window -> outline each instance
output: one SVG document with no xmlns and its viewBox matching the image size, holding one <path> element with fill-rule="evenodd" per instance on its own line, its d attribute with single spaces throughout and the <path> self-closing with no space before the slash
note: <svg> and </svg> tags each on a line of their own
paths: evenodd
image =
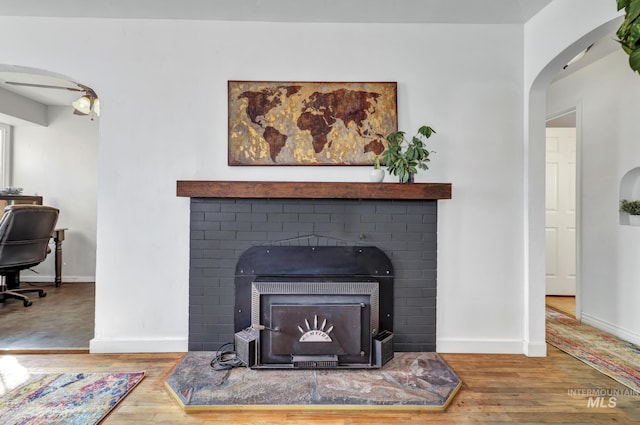
<svg viewBox="0 0 640 425">
<path fill-rule="evenodd" d="M 5 188 L 10 186 L 11 180 L 11 157 L 12 135 L 12 128 L 9 124 L 0 123 L 0 188 Z"/>
</svg>

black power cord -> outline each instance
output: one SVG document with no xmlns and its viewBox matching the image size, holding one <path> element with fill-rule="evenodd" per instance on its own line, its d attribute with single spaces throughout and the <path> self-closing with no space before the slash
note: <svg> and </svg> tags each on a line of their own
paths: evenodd
<svg viewBox="0 0 640 425">
<path fill-rule="evenodd" d="M 228 370 L 236 367 L 240 367 L 245 366 L 243 362 L 237 358 L 237 356 L 234 343 L 225 343 L 217 350 L 214 359 L 211 360 L 210 365 L 213 369 L 217 371 Z"/>
</svg>

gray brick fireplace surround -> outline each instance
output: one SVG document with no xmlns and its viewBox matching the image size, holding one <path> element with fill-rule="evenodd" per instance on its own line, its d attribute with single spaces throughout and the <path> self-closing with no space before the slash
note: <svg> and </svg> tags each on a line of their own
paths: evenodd
<svg viewBox="0 0 640 425">
<path fill-rule="evenodd" d="M 437 201 L 428 199 L 267 199 L 256 198 L 242 199 L 190 196 L 191 198 L 190 233 L 189 311 L 189 351 L 213 351 L 234 340 L 234 276 L 236 263 L 241 253 L 253 245 L 293 243 L 305 243 L 377 246 L 391 259 L 394 270 L 394 351 L 436 351 Z"/>
</svg>

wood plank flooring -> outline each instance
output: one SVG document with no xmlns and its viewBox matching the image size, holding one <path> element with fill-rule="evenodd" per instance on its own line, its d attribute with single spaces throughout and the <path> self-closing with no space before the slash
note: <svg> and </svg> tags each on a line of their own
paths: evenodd
<svg viewBox="0 0 640 425">
<path fill-rule="evenodd" d="M 521 355 L 442 354 L 442 356 L 463 381 L 463 386 L 445 413 L 379 413 L 275 412 L 238 412 L 185 414 L 164 388 L 164 380 L 182 358 L 183 353 L 131 354 L 16 354 L 19 350 L 0 357 L 0 364 L 17 364 L 32 372 L 124 371 L 145 370 L 147 375 L 140 385 L 109 415 L 101 425 L 159 424 L 215 425 L 226 424 L 243 424 L 373 425 L 378 424 L 411 425 L 431 423 L 448 424 L 636 424 L 640 422 L 640 396 L 619 396 L 615 402 L 617 407 L 589 407 L 589 395 L 574 394 L 579 392 L 625 390 L 625 387 L 553 347 L 548 346 L 548 358 L 531 358 Z M 87 345 L 93 334 L 93 287 L 78 287 L 85 284 L 65 284 L 60 288 L 47 288 L 48 296 L 34 301 L 34 305 L 26 309 L 18 302 L 0 306 L 0 327 L 8 323 L 29 320 L 24 316 L 45 313 L 45 308 L 54 316 L 42 317 L 22 330 L 24 338 L 31 338 L 30 333 L 51 323 L 56 327 L 66 330 L 68 335 L 79 334 L 83 322 L 90 322 L 90 331 L 84 337 Z M 56 341 L 50 346 L 59 347 L 67 344 L 65 336 L 50 337 L 40 334 L 33 338 L 44 352 L 57 351 L 42 346 L 43 341 Z M 77 320 L 81 306 L 92 308 L 88 319 Z M 45 301 L 55 300 L 56 293 L 62 295 L 67 290 L 72 290 L 50 308 L 45 306 Z M 5 328 L 0 328 L 0 348 L 8 341 Z M 85 343 L 69 342 L 69 347 Z"/>
<path fill-rule="evenodd" d="M 284 412 L 278 411 L 268 412 L 184 413 L 171 397 L 164 386 L 164 380 L 182 357 L 183 353 L 143 354 L 58 354 L 42 355 L 23 354 L 13 356 L 13 360 L 32 372 L 121 371 L 145 370 L 148 374 L 135 390 L 108 416 L 102 425 L 164 424 L 211 425 L 248 424 L 369 425 L 378 424 L 411 425 L 431 423 L 449 424 L 633 424 L 640 420 L 640 396 L 618 396 L 615 407 L 589 407 L 588 395 L 575 395 L 570 392 L 625 390 L 624 386 L 550 346 L 547 358 L 531 358 L 521 355 L 442 354 L 443 357 L 463 381 L 463 386 L 445 413 L 370 413 Z"/>
<path fill-rule="evenodd" d="M 576 317 L 576 305 L 574 296 L 546 296 L 545 300 L 546 306 L 550 307 L 561 312 L 566 314 L 574 318 Z"/>
<path fill-rule="evenodd" d="M 10 299 L 0 304 L 0 350 L 16 352 L 28 350 L 45 352 L 60 351 L 77 351 L 88 352 L 89 342 L 94 336 L 95 283 L 66 283 L 56 288 L 54 284 L 29 283 L 21 282 L 21 288 L 27 288 L 31 287 L 44 289 L 47 294 L 45 298 L 39 298 L 37 294 L 28 294 L 33 303 L 30 307 L 24 307 L 22 301 Z"/>
</svg>

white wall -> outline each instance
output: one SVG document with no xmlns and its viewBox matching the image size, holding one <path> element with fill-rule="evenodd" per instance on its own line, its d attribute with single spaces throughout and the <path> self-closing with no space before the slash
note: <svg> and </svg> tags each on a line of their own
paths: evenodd
<svg viewBox="0 0 640 425">
<path fill-rule="evenodd" d="M 234 23 L 179 21 L 85 20 L 13 18 L 0 20 L 0 48 L 6 62 L 64 73 L 95 88 L 101 98 L 102 113 L 99 152 L 96 331 L 92 351 L 159 351 L 186 350 L 188 306 L 188 240 L 189 200 L 175 197 L 176 179 L 367 181 L 369 171 L 362 168 L 268 168 L 226 167 L 227 114 L 226 86 L 229 79 L 285 80 L 398 81 L 400 128 L 412 131 L 425 122 L 439 131 L 432 144 L 436 152 L 429 174 L 420 174 L 417 180 L 453 182 L 454 200 L 441 202 L 438 336 L 443 349 L 520 352 L 522 337 L 521 285 L 522 265 L 516 250 L 521 246 L 521 146 L 518 141 L 522 132 L 522 30 L 521 26 L 365 25 Z M 88 38 L 76 37 L 85 29 Z"/>
<path fill-rule="evenodd" d="M 640 299 L 640 286 L 637 279 L 640 274 L 640 228 L 620 224 L 618 208 L 621 180 L 628 171 L 640 166 L 640 147 L 636 137 L 640 130 L 635 102 L 640 95 L 640 77 L 631 71 L 628 65 L 628 56 L 621 50 L 551 85 L 547 101 L 547 110 L 550 115 L 576 105 L 581 111 L 578 123 L 580 127 L 582 168 L 580 185 L 582 201 L 579 206 L 582 220 L 581 243 L 582 260 L 580 293 L 582 310 L 578 312 L 583 321 L 608 331 L 633 342 L 640 343 L 640 312 L 637 307 Z"/>
<path fill-rule="evenodd" d="M 186 351 L 188 304 L 189 199 L 175 197 L 175 181 L 185 179 L 368 181 L 368 169 L 356 167 L 227 167 L 226 162 L 227 120 L 227 79 L 346 81 L 399 81 L 399 127 L 409 132 L 426 122 L 439 132 L 431 141 L 435 154 L 428 173 L 418 174 L 417 181 L 453 182 L 453 199 L 439 203 L 438 351 L 523 353 L 527 340 L 528 306 L 524 304 L 526 267 L 525 186 L 526 145 L 523 141 L 526 94 L 523 26 L 328 24 L 234 23 L 229 22 L 3 18 L 0 22 L 0 48 L 5 62 L 63 73 L 96 89 L 100 96 L 102 111 L 99 150 L 96 329 L 91 351 Z"/>
<path fill-rule="evenodd" d="M 24 188 L 23 195 L 43 195 L 43 203 L 60 209 L 57 227 L 67 229 L 63 246 L 63 282 L 93 282 L 95 278 L 96 250 L 96 209 L 97 187 L 98 135 L 98 120 L 92 121 L 87 117 L 72 114 L 72 107 L 55 106 L 47 108 L 48 127 L 33 125 L 18 125 L 14 127 L 13 148 L 13 169 L 12 178 L 13 186 Z M 42 264 L 34 268 L 37 274 L 26 270 L 20 274 L 23 281 L 54 281 L 54 256 L 52 252 Z"/>
</svg>

